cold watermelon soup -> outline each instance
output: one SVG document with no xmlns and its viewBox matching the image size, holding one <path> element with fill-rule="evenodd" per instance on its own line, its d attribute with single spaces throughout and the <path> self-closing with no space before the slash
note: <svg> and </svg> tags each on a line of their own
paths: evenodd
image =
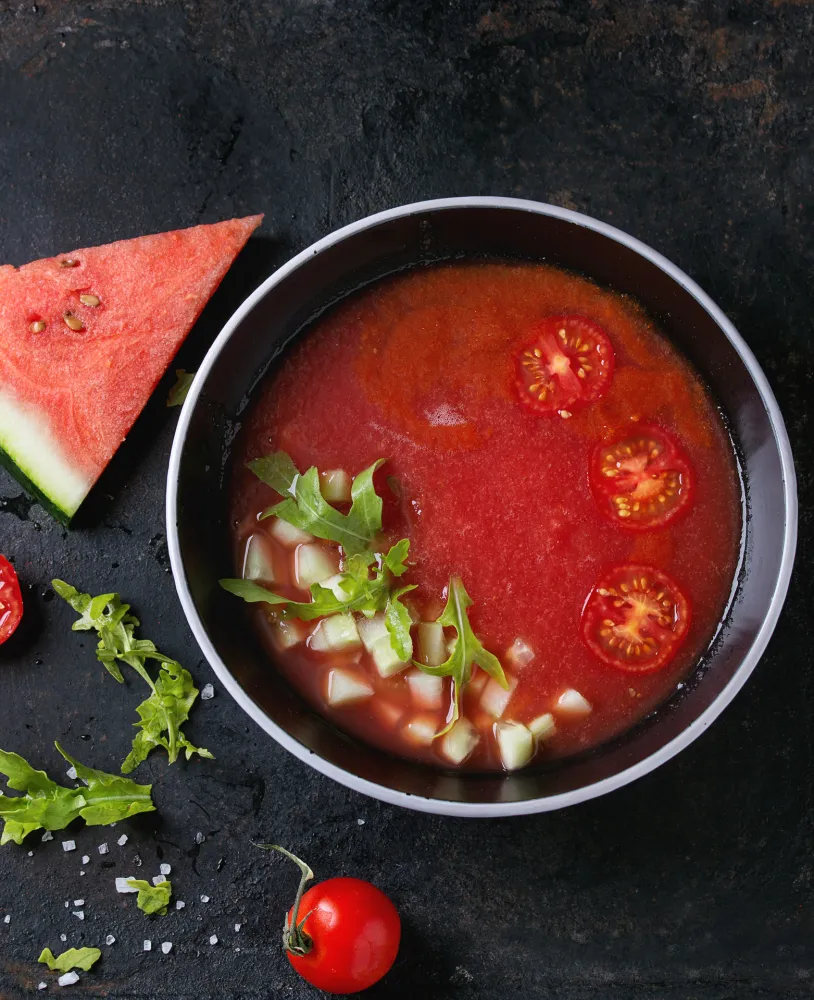
<svg viewBox="0 0 814 1000">
<path fill-rule="evenodd" d="M 563 270 L 539 264 L 475 262 L 419 268 L 381 281 L 345 299 L 294 342 L 263 380 L 235 444 L 230 515 L 236 574 L 221 585 L 244 601 L 271 663 L 311 705 L 344 731 L 394 754 L 447 767 L 508 770 L 586 750 L 626 731 L 684 683 L 717 632 L 733 588 L 741 546 L 741 492 L 734 452 L 720 413 L 697 374 L 636 302 Z"/>
</svg>

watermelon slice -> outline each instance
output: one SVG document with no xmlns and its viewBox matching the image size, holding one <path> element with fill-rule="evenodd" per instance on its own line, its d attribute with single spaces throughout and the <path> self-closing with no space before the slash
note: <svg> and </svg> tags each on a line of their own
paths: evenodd
<svg viewBox="0 0 814 1000">
<path fill-rule="evenodd" d="M 262 216 L 253 216 L 74 251 L 20 267 L 0 266 L 0 462 L 60 520 L 68 522 L 125 437 L 187 334 Z"/>
</svg>

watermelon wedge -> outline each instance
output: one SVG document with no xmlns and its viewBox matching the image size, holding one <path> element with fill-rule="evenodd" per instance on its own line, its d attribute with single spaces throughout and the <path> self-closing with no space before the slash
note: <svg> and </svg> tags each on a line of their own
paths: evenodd
<svg viewBox="0 0 814 1000">
<path fill-rule="evenodd" d="M 0 266 L 0 462 L 61 521 L 69 521 L 125 437 L 195 321 L 262 217 L 253 216 L 74 251 L 20 267 Z"/>
</svg>

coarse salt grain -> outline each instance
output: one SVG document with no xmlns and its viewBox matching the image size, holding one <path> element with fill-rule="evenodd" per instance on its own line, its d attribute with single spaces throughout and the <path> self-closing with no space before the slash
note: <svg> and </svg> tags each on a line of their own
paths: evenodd
<svg viewBox="0 0 814 1000">
<path fill-rule="evenodd" d="M 32 857 L 34 856 L 34 852 L 32 851 L 28 851 L 28 857 Z"/>
<path fill-rule="evenodd" d="M 207 895 L 201 895 L 199 900 L 203 903 L 207 903 L 210 901 L 210 897 Z"/>
<path fill-rule="evenodd" d="M 171 872 L 171 865 L 167 863 L 162 863 L 159 868 L 160 873 L 163 875 L 169 875 Z"/>
<path fill-rule="evenodd" d="M 176 906 L 176 910 L 180 910 L 184 908 L 185 906 L 185 902 L 181 900 L 177 900 L 175 906 Z"/>
<path fill-rule="evenodd" d="M 213 685 L 211 683 L 207 683 L 201 690 L 200 696 L 202 700 L 211 700 L 215 694 Z"/>
<path fill-rule="evenodd" d="M 160 875 L 152 878 L 152 882 L 153 886 L 157 886 L 165 881 L 164 876 Z"/>
<path fill-rule="evenodd" d="M 41 842 L 47 842 L 53 840 L 53 835 L 51 831 L 46 831 L 41 838 Z"/>
<path fill-rule="evenodd" d="M 75 767 L 71 766 L 66 772 L 67 777 L 72 780 L 77 780 L 77 773 Z"/>
<path fill-rule="evenodd" d="M 74 840 L 68 840 L 62 842 L 62 847 L 64 852 L 70 852 L 76 849 L 76 844 Z"/>
<path fill-rule="evenodd" d="M 113 945 L 116 941 L 116 937 L 112 934 L 108 934 L 105 939 L 105 945 L 109 946 Z"/>
<path fill-rule="evenodd" d="M 75 916 L 80 920 L 84 920 L 85 919 L 85 915 L 83 910 L 75 910 L 71 912 Z"/>
<path fill-rule="evenodd" d="M 122 893 L 134 893 L 138 892 L 138 889 L 128 884 L 129 880 L 133 877 L 117 877 L 115 880 L 115 884 L 117 892 Z"/>
<path fill-rule="evenodd" d="M 83 855 L 81 861 L 82 859 L 82 864 L 89 864 L 91 858 L 87 855 Z"/>
<path fill-rule="evenodd" d="M 65 942 L 67 941 L 67 935 L 63 933 L 61 934 L 60 935 L 60 941 L 64 943 Z"/>
<path fill-rule="evenodd" d="M 66 900 L 64 904 L 65 908 L 69 908 L 70 906 L 70 901 L 68 900 Z"/>
<path fill-rule="evenodd" d="M 365 820 L 361 818 L 360 818 L 358 819 L 357 820 L 357 825 L 361 827 L 365 824 Z"/>
<path fill-rule="evenodd" d="M 152 944 L 151 940 L 144 939 L 143 944 L 143 951 L 148 952 L 152 950 Z"/>
<path fill-rule="evenodd" d="M 98 845 L 97 850 L 100 855 L 104 855 L 109 853 L 109 847 L 106 842 Z"/>
<path fill-rule="evenodd" d="M 161 949 L 164 954 L 169 954 L 173 947 L 172 942 L 166 941 L 161 943 Z"/>
<path fill-rule="evenodd" d="M 61 986 L 65 986 L 72 985 L 79 981 L 80 978 L 76 972 L 72 971 L 60 976 L 57 983 Z"/>
<path fill-rule="evenodd" d="M 234 929 L 235 933 L 240 932 L 242 924 L 240 923 L 235 923 L 234 925 Z"/>
<path fill-rule="evenodd" d="M 80 870 L 79 874 L 81 875 L 79 876 L 84 876 L 86 874 L 84 870 Z"/>
<path fill-rule="evenodd" d="M 10 924 L 11 917 L 7 914 L 4 918 L 4 923 L 6 924 Z"/>
<path fill-rule="evenodd" d="M 213 946 L 218 944 L 218 939 L 217 935 L 214 934 L 210 936 L 209 941 L 210 945 L 214 945 Z"/>
<path fill-rule="evenodd" d="M 38 990 L 43 990 L 47 988 L 47 984 L 44 982 L 40 982 L 37 987 Z"/>
<path fill-rule="evenodd" d="M 143 862 L 139 855 L 137 855 L 133 857 L 133 862 L 137 867 L 141 867 Z"/>
<path fill-rule="evenodd" d="M 117 843 L 120 846 L 124 846 L 128 841 L 128 837 L 125 833 L 118 838 Z"/>
<path fill-rule="evenodd" d="M 202 832 L 198 831 L 195 836 L 195 840 L 198 845 L 202 844 L 206 839 Z"/>
</svg>

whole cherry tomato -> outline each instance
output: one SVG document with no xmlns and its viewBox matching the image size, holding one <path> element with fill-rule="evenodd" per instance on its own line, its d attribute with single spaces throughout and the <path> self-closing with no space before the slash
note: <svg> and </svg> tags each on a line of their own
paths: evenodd
<svg viewBox="0 0 814 1000">
<path fill-rule="evenodd" d="M 295 901 L 285 920 L 283 935 L 283 946 L 291 964 L 302 977 L 319 989 L 336 994 L 346 994 L 366 989 L 381 979 L 393 965 L 399 948 L 401 928 L 398 913 L 389 898 L 369 882 L 351 877 L 340 877 L 327 880 L 305 891 L 305 886 L 314 876 L 307 864 L 279 845 L 262 844 L 257 846 L 278 851 L 296 863 L 303 873 Z"/>
<path fill-rule="evenodd" d="M 21 620 L 23 608 L 21 592 L 17 576 L 15 570 L 6 558 L 0 554 L 0 644 L 4 643 L 12 634 Z"/>
</svg>

